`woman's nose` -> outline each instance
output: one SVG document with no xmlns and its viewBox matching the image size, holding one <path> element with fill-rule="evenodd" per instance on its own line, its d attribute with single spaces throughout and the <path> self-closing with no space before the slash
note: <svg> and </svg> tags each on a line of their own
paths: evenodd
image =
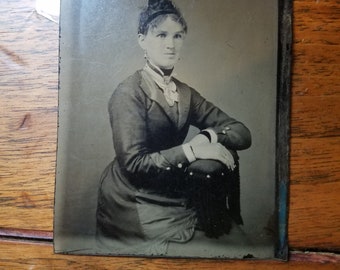
<svg viewBox="0 0 340 270">
<path fill-rule="evenodd" d="M 170 37 L 166 39 L 166 47 L 169 48 L 174 48 L 174 45 L 175 43 L 173 38 Z"/>
</svg>

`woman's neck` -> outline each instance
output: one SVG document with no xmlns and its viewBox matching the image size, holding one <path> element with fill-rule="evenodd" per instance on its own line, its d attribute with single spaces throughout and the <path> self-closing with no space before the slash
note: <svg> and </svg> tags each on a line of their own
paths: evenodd
<svg viewBox="0 0 340 270">
<path fill-rule="evenodd" d="M 161 68 L 162 73 L 163 71 L 164 76 L 170 76 L 172 74 L 173 68 L 171 69 L 165 69 Z"/>
<path fill-rule="evenodd" d="M 172 73 L 174 68 L 173 67 L 169 69 L 167 69 L 161 68 L 155 65 L 148 60 L 147 63 L 150 68 L 162 76 L 170 76 Z"/>
</svg>

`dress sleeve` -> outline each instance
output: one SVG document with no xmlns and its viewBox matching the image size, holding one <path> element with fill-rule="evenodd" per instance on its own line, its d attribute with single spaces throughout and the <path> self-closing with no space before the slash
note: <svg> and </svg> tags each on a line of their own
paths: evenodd
<svg viewBox="0 0 340 270">
<path fill-rule="evenodd" d="M 192 122 L 191 124 L 197 127 L 202 130 L 208 128 L 214 131 L 217 136 L 217 141 L 222 144 L 227 148 L 231 150 L 241 150 L 249 148 L 251 144 L 251 134 L 248 128 L 242 123 L 234 119 L 214 105 L 206 100 L 196 91 L 192 88 L 192 97 L 191 101 L 192 105 L 192 117 L 191 115 Z"/>
<path fill-rule="evenodd" d="M 181 145 L 177 146 L 157 152 L 151 151 L 148 143 L 147 130 L 146 131 L 147 123 L 146 119 L 147 111 L 147 98 L 142 94 L 135 91 L 131 91 L 131 88 L 121 85 L 116 89 L 109 102 L 109 111 L 110 119 L 113 135 L 113 141 L 117 159 L 121 167 L 125 172 L 129 173 L 137 178 L 144 177 L 148 177 L 164 178 L 168 173 L 182 172 L 189 163 Z"/>
</svg>

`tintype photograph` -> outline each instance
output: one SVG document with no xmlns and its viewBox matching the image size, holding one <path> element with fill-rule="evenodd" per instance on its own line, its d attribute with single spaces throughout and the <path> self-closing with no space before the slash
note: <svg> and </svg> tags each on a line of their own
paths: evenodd
<svg viewBox="0 0 340 270">
<path fill-rule="evenodd" d="M 282 28 L 288 23 L 282 21 L 286 1 L 258 0 L 112 0 L 78 1 L 61 1 L 60 36 L 59 114 L 54 227 L 54 249 L 56 253 L 119 256 L 154 256 L 158 257 L 286 259 L 287 248 L 286 231 L 286 208 L 288 173 L 288 138 L 289 79 L 284 68 L 288 66 L 287 47 L 281 44 L 285 37 Z"/>
</svg>

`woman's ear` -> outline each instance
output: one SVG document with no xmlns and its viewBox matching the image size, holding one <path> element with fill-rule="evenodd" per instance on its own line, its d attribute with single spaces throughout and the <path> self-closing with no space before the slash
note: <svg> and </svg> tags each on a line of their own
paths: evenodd
<svg viewBox="0 0 340 270">
<path fill-rule="evenodd" d="M 138 42 L 140 46 L 144 51 L 145 49 L 145 35 L 141 34 L 138 34 Z"/>
</svg>

